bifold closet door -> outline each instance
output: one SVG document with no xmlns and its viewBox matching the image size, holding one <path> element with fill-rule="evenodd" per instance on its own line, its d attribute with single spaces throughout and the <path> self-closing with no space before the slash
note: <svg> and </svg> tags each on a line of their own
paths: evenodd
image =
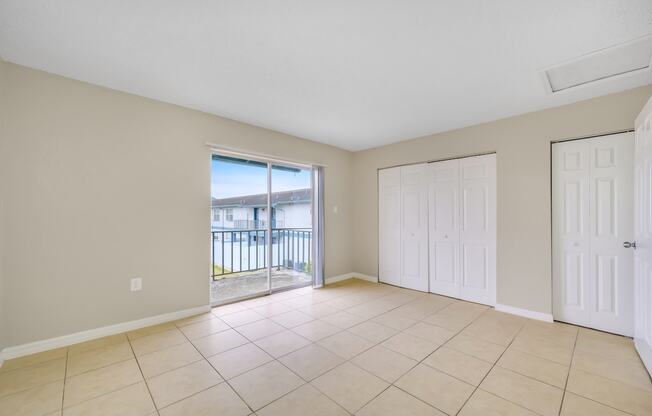
<svg viewBox="0 0 652 416">
<path fill-rule="evenodd" d="M 431 292 L 458 298 L 460 297 L 460 262 L 459 253 L 460 249 L 459 210 L 459 159 L 430 163 L 428 168 L 429 178 L 429 238 L 430 262 L 429 266 L 430 288 Z"/>
<path fill-rule="evenodd" d="M 460 297 L 466 300 L 495 306 L 496 298 L 496 234 L 497 230 L 496 195 L 496 154 L 479 156 L 460 159 L 460 254 L 461 262 Z"/>
<path fill-rule="evenodd" d="M 401 205 L 401 167 L 383 169 L 378 171 L 379 215 L 379 281 L 397 286 L 401 285 Z"/>
<path fill-rule="evenodd" d="M 401 205 L 400 209 L 401 225 L 401 286 L 406 288 L 423 291 L 428 291 L 428 203 L 427 180 L 427 164 L 422 164 L 405 166 L 401 167 Z"/>
<path fill-rule="evenodd" d="M 496 161 L 495 154 L 486 155 L 439 162 L 429 164 L 429 245 L 430 255 L 429 274 L 431 292 L 495 306 L 496 290 Z"/>
<path fill-rule="evenodd" d="M 628 336 L 633 335 L 633 250 L 623 247 L 624 241 L 631 241 L 633 236 L 633 136 L 630 132 L 581 140 L 553 144 L 552 172 L 553 224 L 553 275 L 554 317 L 560 320 Z"/>
</svg>

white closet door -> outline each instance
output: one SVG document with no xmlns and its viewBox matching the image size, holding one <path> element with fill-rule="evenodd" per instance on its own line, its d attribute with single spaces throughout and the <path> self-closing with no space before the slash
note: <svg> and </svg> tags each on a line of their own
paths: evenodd
<svg viewBox="0 0 652 416">
<path fill-rule="evenodd" d="M 460 267 L 459 250 L 460 246 L 459 209 L 459 173 L 460 165 L 459 160 L 442 161 L 428 164 L 429 186 L 429 239 L 430 261 L 429 268 L 430 288 L 431 292 L 460 298 Z"/>
<path fill-rule="evenodd" d="M 401 205 L 400 209 L 401 221 L 401 286 L 412 289 L 428 292 L 428 197 L 426 177 L 426 164 L 413 165 L 401 167 Z"/>
<path fill-rule="evenodd" d="M 553 311 L 555 319 L 586 326 L 590 324 L 589 287 L 590 259 L 589 250 L 590 237 L 589 208 L 589 153 L 589 143 L 585 139 L 553 144 L 552 149 L 552 184 L 553 260 Z"/>
<path fill-rule="evenodd" d="M 624 133 L 596 138 L 589 140 L 591 169 L 589 192 L 591 196 L 590 213 L 591 226 L 590 233 L 591 278 L 590 287 L 591 327 L 628 336 L 633 336 L 633 251 L 623 247 L 623 242 L 633 240 L 633 133 Z"/>
<path fill-rule="evenodd" d="M 496 296 L 496 159 L 495 154 L 487 155 L 460 159 L 460 231 L 461 283 L 460 297 L 466 300 L 495 306 Z"/>
<path fill-rule="evenodd" d="M 553 306 L 555 319 L 629 336 L 633 334 L 633 258 L 631 250 L 623 248 L 623 242 L 633 238 L 633 139 L 631 133 L 553 144 Z"/>
<path fill-rule="evenodd" d="M 378 174 L 379 210 L 379 280 L 385 283 L 400 286 L 401 282 L 401 263 L 400 259 L 401 245 L 401 167 L 379 170 Z"/>
</svg>

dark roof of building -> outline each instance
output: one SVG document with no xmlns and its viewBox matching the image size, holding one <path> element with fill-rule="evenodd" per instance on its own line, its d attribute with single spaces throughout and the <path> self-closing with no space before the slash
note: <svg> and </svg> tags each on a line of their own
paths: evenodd
<svg viewBox="0 0 652 416">
<path fill-rule="evenodd" d="M 233 207 L 267 207 L 267 194 L 254 194 L 220 199 L 212 198 L 212 207 L 228 208 Z M 272 203 L 275 204 L 302 203 L 310 203 L 311 199 L 311 190 L 308 188 L 290 191 L 274 192 L 272 195 Z"/>
</svg>

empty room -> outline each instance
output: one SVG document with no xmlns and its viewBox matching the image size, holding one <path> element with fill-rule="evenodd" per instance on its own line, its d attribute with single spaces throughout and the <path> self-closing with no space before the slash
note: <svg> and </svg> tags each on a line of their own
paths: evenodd
<svg viewBox="0 0 652 416">
<path fill-rule="evenodd" d="M 0 0 L 0 416 L 652 416 L 652 0 L 642 0 L 234 1 L 230 0 Z"/>
</svg>

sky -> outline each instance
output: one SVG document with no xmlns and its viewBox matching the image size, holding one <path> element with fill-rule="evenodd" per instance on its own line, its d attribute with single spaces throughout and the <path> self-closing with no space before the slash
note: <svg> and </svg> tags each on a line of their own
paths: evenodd
<svg viewBox="0 0 652 416">
<path fill-rule="evenodd" d="M 245 165 L 232 163 L 222 160 L 212 160 L 211 179 L 211 193 L 212 197 L 220 199 L 230 197 L 267 193 L 267 169 L 263 166 Z M 310 188 L 311 172 L 306 169 L 299 172 L 291 172 L 286 170 L 272 169 L 272 191 L 274 192 Z"/>
</svg>

